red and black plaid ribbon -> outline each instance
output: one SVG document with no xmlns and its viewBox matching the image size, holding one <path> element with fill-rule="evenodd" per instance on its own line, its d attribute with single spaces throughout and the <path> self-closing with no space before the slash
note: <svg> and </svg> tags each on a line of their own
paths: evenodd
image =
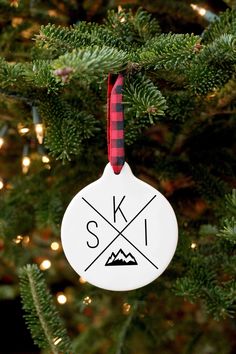
<svg viewBox="0 0 236 354">
<path fill-rule="evenodd" d="M 115 174 L 119 174 L 123 166 L 125 161 L 124 140 L 124 112 L 122 100 L 122 93 L 124 78 L 122 74 L 117 75 L 109 74 L 108 79 L 107 102 L 107 130 L 108 152 L 108 158 Z"/>
</svg>

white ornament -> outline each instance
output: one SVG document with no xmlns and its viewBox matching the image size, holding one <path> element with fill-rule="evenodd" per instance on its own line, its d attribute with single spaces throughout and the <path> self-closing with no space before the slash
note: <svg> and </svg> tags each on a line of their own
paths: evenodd
<svg viewBox="0 0 236 354">
<path fill-rule="evenodd" d="M 62 223 L 61 235 L 64 252 L 70 264 L 78 274 L 92 284 L 104 289 L 119 291 L 132 290 L 146 285 L 158 277 L 166 268 L 172 259 L 177 245 L 178 233 L 177 222 L 173 209 L 165 197 L 154 188 L 134 176 L 128 164 L 125 163 L 119 175 L 114 174 L 112 166 L 108 163 L 101 178 L 81 190 L 73 199 L 66 210 Z"/>
</svg>

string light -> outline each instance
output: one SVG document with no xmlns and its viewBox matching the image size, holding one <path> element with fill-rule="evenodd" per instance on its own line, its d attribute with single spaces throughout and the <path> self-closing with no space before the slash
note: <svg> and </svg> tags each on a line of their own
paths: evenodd
<svg viewBox="0 0 236 354">
<path fill-rule="evenodd" d="M 25 144 L 23 148 L 22 159 L 22 170 L 23 174 L 28 174 L 26 173 L 30 170 L 29 169 L 31 162 L 29 155 L 28 157 L 29 153 L 29 146 L 27 143 L 26 146 Z"/>
<path fill-rule="evenodd" d="M 53 342 L 55 346 L 59 344 L 62 340 L 63 339 L 59 337 L 55 337 L 53 340 Z"/>
<path fill-rule="evenodd" d="M 197 245 L 195 242 L 192 242 L 190 247 L 192 248 L 190 249 L 196 249 Z"/>
<path fill-rule="evenodd" d="M 15 239 L 13 239 L 13 242 L 17 244 L 23 243 L 21 244 L 27 245 L 30 241 L 30 237 L 28 236 L 17 235 Z"/>
<path fill-rule="evenodd" d="M 47 164 L 48 162 L 49 164 L 50 160 L 48 156 L 47 155 L 43 155 L 42 158 L 42 162 Z"/>
<path fill-rule="evenodd" d="M 23 239 L 22 243 L 26 245 L 30 242 L 30 237 L 28 236 L 24 236 Z"/>
<path fill-rule="evenodd" d="M 19 4 L 19 0 L 10 0 L 10 6 L 13 7 L 18 8 Z"/>
<path fill-rule="evenodd" d="M 53 251 L 55 251 L 59 250 L 60 246 L 60 244 L 59 243 L 54 241 L 55 242 L 52 242 L 50 246 Z"/>
<path fill-rule="evenodd" d="M 83 299 L 83 303 L 86 305 L 88 305 L 92 303 L 92 299 L 88 296 L 87 296 Z"/>
<path fill-rule="evenodd" d="M 3 145 L 5 141 L 4 138 L 4 137 L 6 134 L 8 130 L 8 126 L 6 123 L 0 130 L 0 150 Z"/>
<path fill-rule="evenodd" d="M 46 153 L 46 151 L 43 145 L 38 145 L 38 153 L 43 156 L 41 157 L 42 161 L 45 165 L 45 167 L 50 169 L 50 165 L 49 164 L 50 160 Z"/>
<path fill-rule="evenodd" d="M 2 147 L 4 143 L 4 140 L 1 136 L 0 139 L 0 150 L 1 148 Z"/>
<path fill-rule="evenodd" d="M 33 106 L 32 108 L 33 124 L 34 122 L 36 136 L 39 143 L 40 144 L 44 143 L 43 142 L 44 134 L 44 129 L 41 118 L 37 109 L 37 107 Z"/>
<path fill-rule="evenodd" d="M 212 22 L 219 18 L 216 14 L 208 10 L 206 10 L 206 9 L 195 4 L 190 4 L 190 5 L 194 11 L 196 11 L 200 16 L 204 17 L 207 21 Z"/>
<path fill-rule="evenodd" d="M 40 145 L 41 144 L 43 143 L 44 132 L 43 125 L 42 123 L 38 123 L 36 124 L 35 125 L 35 130 L 37 139 Z"/>
<path fill-rule="evenodd" d="M 31 161 L 29 157 L 28 156 L 24 156 L 22 160 L 22 172 L 25 174 L 28 172 Z"/>
<path fill-rule="evenodd" d="M 67 298 L 63 292 L 59 292 L 61 293 L 57 293 L 56 297 L 57 295 L 57 302 L 62 305 L 63 305 L 67 302 Z"/>
<path fill-rule="evenodd" d="M 20 135 L 24 135 L 28 133 L 30 129 L 29 128 L 24 126 L 22 123 L 19 123 L 17 126 L 18 131 Z"/>
<path fill-rule="evenodd" d="M 44 260 L 40 263 L 39 268 L 44 271 L 45 270 L 49 269 L 51 267 L 51 263 L 50 260 L 46 259 Z"/>
<path fill-rule="evenodd" d="M 15 28 L 20 25 L 23 21 L 23 18 L 19 17 L 13 17 L 11 21 L 13 29 L 14 28 Z"/>
<path fill-rule="evenodd" d="M 124 303 L 122 307 L 123 308 L 123 312 L 124 314 L 128 314 L 129 313 L 131 309 L 131 305 L 128 303 Z"/>
<path fill-rule="evenodd" d="M 15 239 L 13 239 L 13 242 L 17 244 L 20 244 L 22 242 L 23 238 L 23 236 L 21 235 L 17 235 Z"/>
<path fill-rule="evenodd" d="M 206 12 L 206 9 L 203 8 L 198 6 L 195 4 L 190 4 L 190 5 L 194 11 L 198 12 L 199 15 L 204 16 Z"/>
<path fill-rule="evenodd" d="M 81 284 L 85 284 L 87 281 L 85 278 L 81 277 L 80 276 L 79 281 Z"/>
<path fill-rule="evenodd" d="M 2 179 L 0 177 L 0 190 L 4 188 L 4 183 Z"/>
<path fill-rule="evenodd" d="M 123 9 L 121 5 L 118 5 L 118 14 L 121 14 L 123 11 Z M 123 15 L 120 19 L 121 24 L 122 23 L 125 22 L 125 18 Z"/>
</svg>

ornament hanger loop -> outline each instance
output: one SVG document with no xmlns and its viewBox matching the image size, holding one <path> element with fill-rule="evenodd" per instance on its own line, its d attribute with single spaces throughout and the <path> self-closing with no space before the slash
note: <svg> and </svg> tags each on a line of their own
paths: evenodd
<svg viewBox="0 0 236 354">
<path fill-rule="evenodd" d="M 119 174 L 125 162 L 124 137 L 124 110 L 122 100 L 122 93 L 124 78 L 122 74 L 115 75 L 110 73 L 108 77 L 107 102 L 107 131 L 108 153 L 108 158 L 115 174 Z"/>
</svg>

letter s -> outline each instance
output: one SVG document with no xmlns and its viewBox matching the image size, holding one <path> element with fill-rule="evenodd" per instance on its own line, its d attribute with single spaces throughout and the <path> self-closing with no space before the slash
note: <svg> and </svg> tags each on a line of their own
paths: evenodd
<svg viewBox="0 0 236 354">
<path fill-rule="evenodd" d="M 96 235 L 89 229 L 89 225 L 93 223 L 93 225 L 94 223 L 97 228 L 98 226 L 98 225 L 96 221 L 89 221 L 86 226 L 88 232 L 93 235 L 96 239 L 96 244 L 94 245 L 90 245 L 88 241 L 87 242 L 88 247 L 92 248 L 96 248 L 99 244 L 99 240 L 97 236 L 98 235 Z"/>
</svg>

